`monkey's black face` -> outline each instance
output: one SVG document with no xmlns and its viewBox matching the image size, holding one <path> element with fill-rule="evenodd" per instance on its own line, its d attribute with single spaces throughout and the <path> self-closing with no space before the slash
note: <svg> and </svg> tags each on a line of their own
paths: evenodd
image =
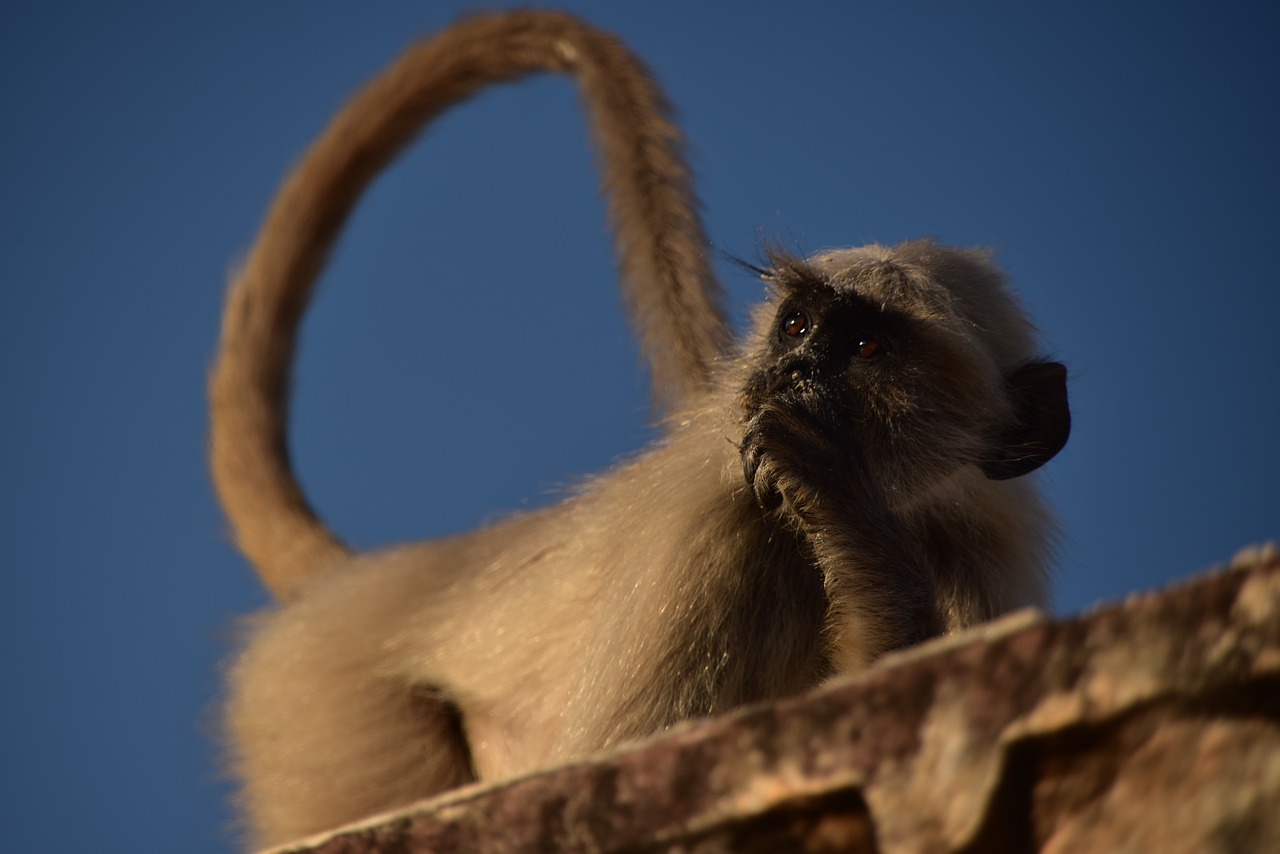
<svg viewBox="0 0 1280 854">
<path fill-rule="evenodd" d="M 767 339 L 741 396 L 749 434 L 767 441 L 763 456 L 792 458 L 818 478 L 868 476 L 886 490 L 906 489 L 924 476 L 938 476 L 942 467 L 955 467 L 954 453 L 937 454 L 935 446 L 918 440 L 926 434 L 969 434 L 973 427 L 960 424 L 953 409 L 940 408 L 933 402 L 944 395 L 930 378 L 918 355 L 924 330 L 907 314 L 874 305 L 853 290 L 816 280 L 799 282 L 780 280 L 777 307 Z M 758 488 L 775 489 L 778 485 L 751 484 Z"/>
<path fill-rule="evenodd" d="M 889 495 L 914 492 L 968 464 L 976 464 L 992 479 L 1024 475 L 1052 457 L 1065 442 L 1069 421 L 1065 392 L 1065 369 L 1055 363 L 1031 363 L 1007 378 L 1000 376 L 974 336 L 952 316 L 914 304 L 897 307 L 889 301 L 875 302 L 856 278 L 832 282 L 805 262 L 785 259 L 774 267 L 776 306 L 741 396 L 745 419 L 743 450 L 745 476 L 763 504 L 772 505 L 783 499 L 794 505 L 798 496 L 787 495 L 789 470 L 813 486 L 836 479 L 856 478 Z M 894 273 L 884 265 L 872 271 L 883 278 Z"/>
</svg>

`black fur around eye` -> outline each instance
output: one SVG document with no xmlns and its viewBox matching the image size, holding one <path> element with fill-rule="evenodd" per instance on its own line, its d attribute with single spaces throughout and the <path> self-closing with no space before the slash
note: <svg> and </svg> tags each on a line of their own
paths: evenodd
<svg viewBox="0 0 1280 854">
<path fill-rule="evenodd" d="M 795 338 L 801 337 L 808 332 L 811 324 L 808 315 L 802 311 L 793 311 L 785 317 L 781 325 L 781 331 L 786 335 Z"/>
</svg>

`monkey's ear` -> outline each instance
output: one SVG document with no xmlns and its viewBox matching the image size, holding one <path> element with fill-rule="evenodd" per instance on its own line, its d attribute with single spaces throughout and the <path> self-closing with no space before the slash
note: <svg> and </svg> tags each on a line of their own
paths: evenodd
<svg viewBox="0 0 1280 854">
<path fill-rule="evenodd" d="M 1020 367 L 1006 378 L 1006 385 L 1014 406 L 1015 418 L 1013 425 L 1004 432 L 979 465 L 985 475 L 992 480 L 1008 479 L 1024 475 L 1038 468 L 1058 453 L 1066 443 L 1070 430 L 1070 415 L 1066 384 L 1067 371 L 1063 364 L 1055 362 L 1036 362 Z"/>
</svg>

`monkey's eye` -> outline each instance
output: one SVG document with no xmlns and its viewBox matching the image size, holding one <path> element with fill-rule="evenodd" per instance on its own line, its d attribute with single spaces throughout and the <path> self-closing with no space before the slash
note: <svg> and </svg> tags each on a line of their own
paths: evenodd
<svg viewBox="0 0 1280 854">
<path fill-rule="evenodd" d="M 871 359 L 881 356 L 886 352 L 886 348 L 876 339 L 868 337 L 862 337 L 858 342 L 856 349 L 856 356 L 861 359 Z"/>
<path fill-rule="evenodd" d="M 808 315 L 802 311 L 795 311 L 786 316 L 782 323 L 781 330 L 788 336 L 795 338 L 801 337 L 809 331 L 810 325 L 810 321 Z"/>
</svg>

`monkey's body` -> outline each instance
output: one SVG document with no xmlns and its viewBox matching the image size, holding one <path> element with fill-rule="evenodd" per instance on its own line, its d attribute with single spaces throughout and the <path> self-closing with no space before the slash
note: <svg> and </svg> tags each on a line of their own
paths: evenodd
<svg viewBox="0 0 1280 854">
<path fill-rule="evenodd" d="M 276 842 L 472 781 L 498 779 L 597 751 L 685 720 L 720 712 L 751 701 L 791 695 L 863 664 L 900 643 L 883 641 L 876 620 L 896 629 L 903 621 L 898 605 L 915 587 L 934 598 L 948 630 L 963 627 L 1017 607 L 1043 603 L 1047 516 L 1029 479 L 990 480 L 973 465 L 956 468 L 891 511 L 901 531 L 882 531 L 885 565 L 824 568 L 792 517 L 762 509 L 743 475 L 740 389 L 750 377 L 743 361 L 728 363 L 718 389 L 671 418 L 667 436 L 636 458 L 593 480 L 565 502 L 456 537 L 360 556 L 329 566 L 290 607 L 264 616 L 233 674 L 229 721 L 241 756 L 254 823 Z M 825 585 L 833 577 L 851 579 L 871 595 L 888 594 L 885 614 L 836 630 Z M 893 552 L 905 543 L 918 544 L 929 578 L 913 577 L 914 565 Z M 854 531 L 864 523 L 850 506 L 846 526 Z"/>
<path fill-rule="evenodd" d="M 774 290 L 738 349 L 722 345 L 723 318 L 696 262 L 703 241 L 677 155 L 660 146 L 629 144 L 661 121 L 654 108 L 625 100 L 634 117 L 603 129 L 607 182 L 621 208 L 651 204 L 639 218 L 615 211 L 648 355 L 665 368 L 658 390 L 674 400 L 661 440 L 554 506 L 444 540 L 351 557 L 305 505 L 283 452 L 284 394 L 295 326 L 326 250 L 361 187 L 408 137 L 404 125 L 435 113 L 436 70 L 413 72 L 421 97 L 370 87 L 320 141 L 285 189 L 227 305 L 222 352 L 211 383 L 214 477 L 241 544 L 286 607 L 258 617 L 230 676 L 227 724 L 255 842 L 277 843 L 474 781 L 497 779 L 576 757 L 751 701 L 792 695 L 835 675 L 855 672 L 888 652 L 1044 599 L 1050 523 L 1028 474 L 1053 456 L 1066 440 L 1069 423 L 1063 366 L 1037 360 L 1033 329 L 985 255 L 924 242 L 832 252 L 803 262 L 775 252 L 764 274 Z M 522 69 L 586 62 L 575 74 L 622 75 L 621 89 L 643 93 L 648 82 L 609 39 L 562 15 L 519 13 L 461 24 L 440 40 L 484 58 L 480 72 L 448 72 L 451 81 L 509 79 L 507 52 L 486 66 L 494 38 L 521 57 Z M 396 146 L 369 130 L 374 156 L 349 156 L 350 134 L 390 96 L 414 117 L 390 122 Z M 386 75 L 391 78 L 418 60 L 413 53 Z M 635 252 L 663 256 L 647 266 Z M 653 350 L 676 341 L 675 355 Z"/>
<path fill-rule="evenodd" d="M 233 676 L 232 726 L 247 720 L 258 741 L 237 726 L 236 739 L 270 776 L 292 773 L 273 745 L 302 716 L 314 716 L 316 691 L 333 692 L 334 706 L 362 697 L 372 715 L 383 717 L 396 705 L 422 707 L 406 688 L 415 687 L 456 707 L 478 779 L 499 779 L 658 731 L 679 720 L 725 710 L 751 700 L 791 694 L 817 683 L 829 670 L 820 647 L 825 604 L 821 577 L 801 555 L 795 532 L 760 524 L 761 511 L 743 484 L 736 451 L 713 426 L 693 424 L 562 504 L 442 541 L 407 546 L 332 567 L 293 606 L 267 617 Z M 392 755 L 415 741 L 381 726 L 358 727 L 389 741 L 381 750 L 323 733 L 314 745 L 288 745 L 308 762 L 333 763 L 327 773 L 307 773 L 313 784 L 360 792 L 364 773 L 378 778 L 391 769 L 369 766 L 368 755 Z M 466 765 L 454 765 L 435 786 L 407 785 L 399 800 L 411 800 L 473 778 Z M 655 489 L 635 483 L 633 476 L 649 482 L 657 468 L 671 473 Z M 381 708 L 374 708 L 375 682 L 394 687 Z"/>
</svg>

